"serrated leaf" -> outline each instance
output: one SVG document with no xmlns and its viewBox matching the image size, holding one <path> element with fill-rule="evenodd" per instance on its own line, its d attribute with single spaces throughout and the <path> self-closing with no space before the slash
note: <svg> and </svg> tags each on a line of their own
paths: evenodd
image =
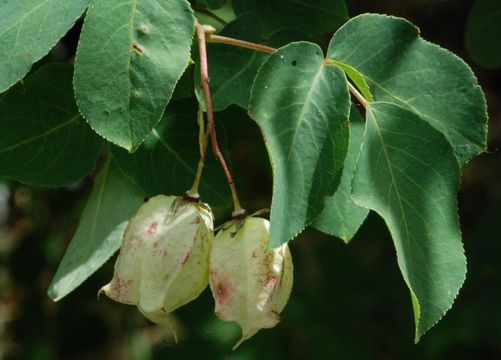
<svg viewBox="0 0 501 360">
<path fill-rule="evenodd" d="M 103 140 L 95 134 L 80 115 L 74 100 L 72 84 L 73 66 L 62 64 L 52 64 L 43 67 L 33 74 L 27 77 L 25 81 L 4 93 L 0 100 L 0 175 L 31 185 L 60 186 L 71 184 L 89 174 L 93 170 Z"/>
<path fill-rule="evenodd" d="M 350 101 L 346 78 L 342 70 L 336 66 L 327 64 L 319 46 L 311 43 L 301 42 L 285 46 L 269 57 L 258 72 L 252 90 L 249 108 L 249 114 L 260 126 L 266 140 L 274 172 L 274 186 L 271 210 L 271 246 L 275 247 L 292 239 L 318 216 L 323 207 L 325 197 L 333 194 L 338 184 L 344 159 L 348 146 L 348 120 L 350 108 Z"/>
<path fill-rule="evenodd" d="M 144 195 L 117 167 L 113 161 L 108 160 L 96 179 L 92 192 L 81 217 L 77 230 L 67 249 L 48 290 L 48 296 L 56 302 L 74 290 L 106 262 L 120 247 L 125 229 L 129 219 L 136 211 L 143 201 Z"/>
<path fill-rule="evenodd" d="M 460 168 L 451 145 L 441 133 L 414 113 L 395 104 L 377 102 L 370 105 L 367 114 L 366 130 L 363 147 L 357 164 L 353 181 L 353 198 L 356 204 L 376 211 L 385 221 L 390 231 L 396 248 L 398 263 L 405 281 L 410 289 L 416 324 L 416 341 L 441 318 L 451 306 L 464 281 L 466 272 L 466 261 L 461 241 L 456 200 L 460 177 Z"/>
<path fill-rule="evenodd" d="M 407 108 L 443 133 L 452 144 L 459 161 L 463 164 L 486 149 L 487 116 L 484 96 L 470 68 L 459 58 L 450 52 L 422 39 L 417 28 L 406 20 L 382 15 L 364 14 L 352 19 L 342 26 L 334 36 L 328 49 L 328 57 L 348 65 L 363 75 L 375 100 L 392 102 Z"/>
<path fill-rule="evenodd" d="M 188 64 L 194 27 L 194 18 L 189 4 L 184 0 L 126 0 L 119 3 L 106 0 L 93 0 L 87 13 L 81 35 L 76 59 L 74 80 L 77 103 L 83 115 L 95 131 L 113 143 L 130 151 L 136 150 L 160 119 L 178 81 Z"/>
<path fill-rule="evenodd" d="M 182 195 L 192 187 L 200 154 L 199 149 L 197 115 L 197 104 L 192 100 L 183 100 L 170 103 L 162 120 L 137 151 L 131 154 L 119 148 L 113 148 L 112 153 L 120 167 L 149 197 L 160 194 L 177 195 Z M 226 179 L 221 167 L 212 155 L 209 146 L 206 160 L 206 164 L 203 171 L 200 192 L 202 200 L 213 206 L 225 207 L 231 203 L 231 197 Z"/>
<path fill-rule="evenodd" d="M 242 0 L 233 0 L 233 6 L 236 14 L 241 14 L 245 12 L 255 12 L 258 16 L 261 27 L 266 37 L 277 30 L 288 28 L 296 28 L 301 29 L 315 35 L 324 33 L 335 29 L 349 18 L 344 0 Z"/>
<path fill-rule="evenodd" d="M 87 7 L 90 0 L 1 0 L 0 5 L 0 62 L 1 66 L 0 79 L 0 92 L 5 91 L 28 73 L 33 63 L 41 59 L 73 25 Z"/>
<path fill-rule="evenodd" d="M 214 112 L 223 110 L 229 106 L 235 104 L 243 108 L 247 108 L 249 102 L 250 92 L 254 78 L 259 68 L 268 55 L 247 49 L 230 46 L 223 44 L 208 44 L 208 63 L 210 75 L 210 84 Z M 251 13 L 245 13 L 225 26 L 221 33 L 221 35 L 252 42 L 261 42 L 261 34 L 257 24 L 257 17 Z M 197 90 L 197 96 L 203 101 L 205 99 L 200 85 L 200 68 L 197 62 L 195 73 L 195 86 Z"/>
<path fill-rule="evenodd" d="M 338 237 L 347 243 L 351 240 L 368 215 L 369 210 L 365 208 L 357 206 L 353 201 L 351 197 L 351 183 L 356 164 L 360 151 L 364 136 L 364 124 L 363 119 L 356 107 L 352 106 L 350 117 L 350 138 L 348 152 L 345 159 L 340 183 L 334 195 L 326 198 L 324 208 L 313 224 L 315 228 L 325 233 Z"/>
<path fill-rule="evenodd" d="M 484 67 L 491 68 L 501 67 L 501 47 L 500 43 L 501 33 L 501 2 L 498 0 L 477 0 L 474 4 L 468 18 L 466 33 L 466 45 L 469 52 L 473 59 Z"/>
</svg>

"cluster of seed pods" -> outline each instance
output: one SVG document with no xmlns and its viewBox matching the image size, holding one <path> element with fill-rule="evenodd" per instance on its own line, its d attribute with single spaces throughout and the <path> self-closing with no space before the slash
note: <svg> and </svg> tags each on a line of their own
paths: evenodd
<svg viewBox="0 0 501 360">
<path fill-rule="evenodd" d="M 292 258 L 287 243 L 275 249 L 269 249 L 269 221 L 260 217 L 240 216 L 224 224 L 215 237 L 213 227 L 214 217 L 209 206 L 201 202 L 174 196 L 158 195 L 148 200 L 130 221 L 125 232 L 121 249 L 115 265 L 115 272 L 111 281 L 99 291 L 116 301 L 136 306 L 150 321 L 171 326 L 170 313 L 198 297 L 209 283 L 215 302 L 215 315 L 222 320 L 235 321 L 242 329 L 242 337 L 235 347 L 261 329 L 274 327 L 280 320 L 280 314 L 286 305 L 292 288 L 293 276 Z"/>
</svg>

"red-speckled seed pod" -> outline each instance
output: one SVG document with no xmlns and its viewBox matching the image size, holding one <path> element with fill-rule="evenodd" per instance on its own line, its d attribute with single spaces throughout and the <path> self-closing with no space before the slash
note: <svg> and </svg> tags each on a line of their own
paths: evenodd
<svg viewBox="0 0 501 360">
<path fill-rule="evenodd" d="M 279 315 L 285 307 L 291 292 L 293 280 L 293 267 L 291 255 L 287 243 L 275 249 L 269 249 L 269 221 L 261 218 L 248 216 L 243 219 L 236 219 L 224 225 L 222 230 L 215 236 L 210 256 L 210 285 L 215 301 L 215 315 L 222 320 L 237 322 L 242 329 L 242 339 L 235 345 L 235 349 L 242 342 L 252 336 L 261 329 L 274 327 L 280 320 Z"/>
<path fill-rule="evenodd" d="M 208 258 L 213 236 L 213 215 L 208 205 L 203 203 L 188 201 L 176 196 L 159 195 L 152 198 L 140 207 L 137 213 L 129 222 L 115 267 L 115 273 L 110 283 L 103 287 L 100 291 L 112 299 L 122 303 L 136 305 L 145 316 L 157 323 L 170 324 L 168 314 L 183 305 L 198 297 L 208 284 Z"/>
</svg>

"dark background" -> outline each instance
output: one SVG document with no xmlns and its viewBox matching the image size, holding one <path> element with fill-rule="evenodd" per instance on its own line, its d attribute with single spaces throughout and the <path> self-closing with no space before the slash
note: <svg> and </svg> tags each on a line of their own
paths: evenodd
<svg viewBox="0 0 501 360">
<path fill-rule="evenodd" d="M 468 260 L 467 280 L 452 309 L 417 345 L 413 345 L 414 327 L 410 296 L 398 269 L 391 239 L 382 221 L 372 213 L 350 245 L 310 229 L 290 244 L 295 266 L 294 289 L 282 321 L 275 329 L 262 331 L 234 352 L 230 349 L 239 336 L 238 326 L 215 320 L 210 292 L 206 290 L 200 298 L 175 312 L 182 342 L 175 346 L 167 329 L 157 327 L 146 321 L 134 307 L 118 304 L 106 299 L 97 300 L 97 290 L 111 279 L 114 261 L 109 262 L 83 285 L 59 303 L 53 303 L 46 295 L 47 288 L 76 226 L 92 184 L 90 179 L 67 189 L 52 190 L 32 188 L 14 183 L 0 183 L 0 359 L 224 359 L 501 359 L 501 269 L 499 265 L 501 252 L 501 161 L 499 152 L 501 115 L 501 71 L 486 70 L 476 65 L 466 53 L 464 42 L 465 24 L 473 1 L 461 0 L 440 1 L 436 0 L 349 0 L 351 16 L 364 12 L 377 12 L 406 17 L 420 27 L 424 38 L 455 52 L 472 66 L 486 94 L 489 108 L 489 152 L 475 159 L 464 168 L 459 202 L 463 239 Z M 228 123 L 226 129 L 237 183 L 244 203 L 250 208 L 268 207 L 271 193 L 271 180 L 268 162 L 256 125 L 237 109 L 230 109 L 242 119 L 235 125 Z M 79 26 L 75 26 L 52 57 L 71 57 L 78 38 Z"/>
</svg>

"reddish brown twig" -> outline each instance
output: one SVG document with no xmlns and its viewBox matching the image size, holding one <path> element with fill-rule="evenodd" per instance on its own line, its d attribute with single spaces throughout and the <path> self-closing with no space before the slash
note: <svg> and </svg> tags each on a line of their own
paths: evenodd
<svg viewBox="0 0 501 360">
<path fill-rule="evenodd" d="M 219 160 L 226 175 L 233 199 L 234 205 L 234 210 L 233 215 L 238 215 L 246 211 L 241 208 L 241 207 L 231 173 L 221 152 L 218 145 L 212 103 L 209 81 L 209 74 L 207 56 L 206 41 L 205 30 L 204 26 L 196 22 L 196 31 L 198 40 L 199 48 L 201 83 L 205 98 L 207 118 L 208 124 L 207 133 L 211 135 L 212 145 L 213 151 Z"/>
</svg>

